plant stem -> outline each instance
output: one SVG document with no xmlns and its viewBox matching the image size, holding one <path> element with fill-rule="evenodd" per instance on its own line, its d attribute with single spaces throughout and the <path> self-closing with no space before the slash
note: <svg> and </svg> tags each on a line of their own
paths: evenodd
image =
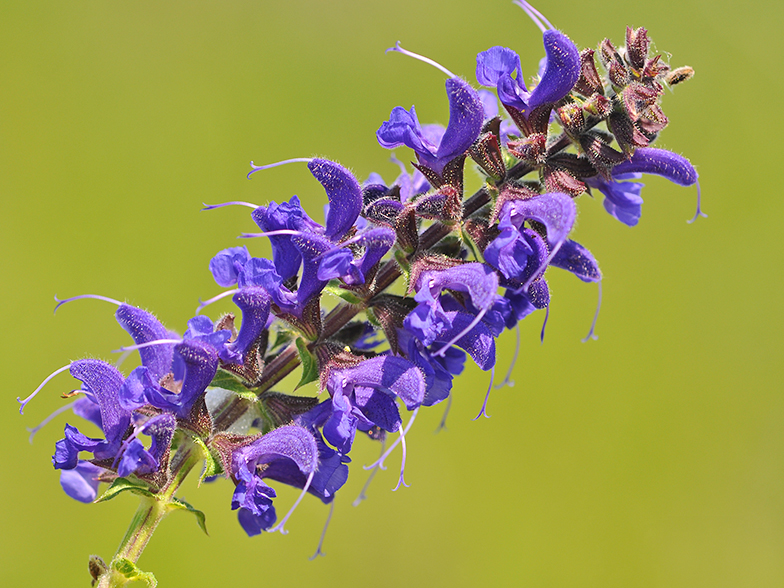
<svg viewBox="0 0 784 588">
<path fill-rule="evenodd" d="M 171 503 L 174 495 L 190 472 L 202 457 L 200 449 L 189 440 L 185 440 L 173 457 L 170 466 L 170 475 L 169 480 L 158 493 L 152 496 L 142 496 L 137 510 L 123 539 L 107 571 L 99 577 L 96 586 L 100 588 L 114 588 L 123 586 L 129 581 L 146 575 L 140 572 L 136 578 L 120 571 L 114 564 L 127 561 L 135 565 L 152 536 L 159 523 L 173 510 Z"/>
</svg>

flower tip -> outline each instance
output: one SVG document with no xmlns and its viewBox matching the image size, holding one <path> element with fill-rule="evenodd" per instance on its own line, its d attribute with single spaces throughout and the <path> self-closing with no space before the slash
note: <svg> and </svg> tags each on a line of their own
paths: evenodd
<svg viewBox="0 0 784 588">
<path fill-rule="evenodd" d="M 696 181 L 698 194 L 697 201 L 697 208 L 694 217 L 690 220 L 687 221 L 688 225 L 693 223 L 698 219 L 696 218 L 702 217 L 706 218 L 709 216 L 701 210 L 701 191 L 700 186 L 698 181 Z"/>
<path fill-rule="evenodd" d="M 389 53 L 390 51 L 395 52 L 402 52 L 404 51 L 400 45 L 400 40 L 396 41 L 396 42 L 394 47 L 390 47 L 385 50 L 385 54 Z"/>
</svg>

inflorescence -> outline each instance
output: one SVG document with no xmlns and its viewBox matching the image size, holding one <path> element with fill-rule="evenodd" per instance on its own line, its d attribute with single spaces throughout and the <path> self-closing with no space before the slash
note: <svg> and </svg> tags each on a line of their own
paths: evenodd
<svg viewBox="0 0 784 588">
<path fill-rule="evenodd" d="M 269 238 L 273 259 L 253 258 L 245 246 L 226 248 L 209 261 L 209 269 L 224 292 L 202 304 L 183 335 L 172 332 L 147 310 L 98 296 L 117 305 L 116 319 L 132 338 L 142 364 L 126 376 L 115 365 L 91 358 L 74 361 L 64 368 L 81 383 L 71 410 L 101 428 L 105 438 L 89 438 L 69 424 L 52 457 L 66 494 L 85 503 L 96 499 L 99 483 L 127 483 L 153 494 L 170 484 L 176 453 L 196 446 L 205 464 L 202 480 L 224 475 L 235 484 L 231 505 L 248 535 L 284 528 L 273 505 L 272 480 L 297 487 L 329 504 L 347 480 L 349 457 L 358 431 L 376 442 L 394 434 L 395 441 L 372 467 L 377 468 L 399 443 L 405 460 L 405 434 L 420 408 L 448 400 L 468 357 L 483 370 L 495 371 L 495 339 L 530 314 L 549 308 L 548 268 L 562 268 L 586 282 L 601 282 L 602 275 L 592 253 L 569 237 L 577 215 L 576 199 L 585 192 L 600 191 L 606 212 L 628 226 L 636 225 L 641 215 L 641 173 L 657 174 L 685 187 L 697 183 L 697 171 L 683 156 L 650 146 L 668 122 L 659 104 L 665 88 L 692 77 L 691 68 L 671 69 L 659 55 L 650 56 L 647 30 L 627 28 L 623 48 L 604 38 L 596 52 L 578 47 L 524 0 L 516 1 L 541 29 L 545 54 L 532 84 L 526 86 L 518 54 L 499 45 L 477 55 L 476 78 L 481 90 L 433 61 L 397 46 L 391 49 L 434 65 L 446 74 L 449 125 L 420 125 L 415 109 L 394 108 L 375 136 L 387 150 L 405 146 L 414 151 L 413 172 L 397 160 L 402 173 L 390 184 L 374 173 L 363 184 L 343 165 L 318 157 L 253 167 L 251 173 L 283 163 L 304 162 L 330 201 L 323 226 L 307 215 L 296 196 L 280 204 L 224 203 L 248 206 L 261 232 L 242 236 Z M 316 398 L 282 393 L 272 389 L 298 366 L 303 367 L 299 386 L 317 381 L 320 392 Z M 198 313 L 212 302 L 230 295 L 242 317 L 237 330 L 233 313 L 214 321 Z M 464 169 L 469 158 L 484 179 L 483 188 L 464 198 Z M 343 299 L 328 311 L 321 307 L 324 292 Z M 406 287 L 403 295 L 386 292 L 401 277 Z M 401 407 L 411 414 L 405 428 Z"/>
</svg>

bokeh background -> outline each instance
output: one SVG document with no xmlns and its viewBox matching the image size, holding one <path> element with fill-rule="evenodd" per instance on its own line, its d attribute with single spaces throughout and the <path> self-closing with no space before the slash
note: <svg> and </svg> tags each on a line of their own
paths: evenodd
<svg viewBox="0 0 784 588">
<path fill-rule="evenodd" d="M 328 509 L 310 497 L 289 522 L 290 533 L 247 538 L 229 509 L 231 484 L 186 485 L 182 496 L 207 513 L 208 538 L 187 514 L 173 514 L 159 529 L 139 564 L 166 586 L 246 585 L 392 586 L 763 587 L 784 585 L 784 400 L 782 396 L 782 199 L 777 188 L 781 162 L 781 3 L 767 0 L 742 3 L 671 0 L 648 3 L 539 0 L 537 7 L 581 46 L 595 46 L 605 35 L 622 44 L 625 25 L 644 26 L 673 65 L 693 65 L 697 76 L 663 99 L 671 123 L 657 144 L 688 156 L 700 172 L 707 218 L 688 226 L 697 191 L 648 177 L 641 223 L 632 230 L 606 215 L 599 200 L 582 197 L 576 238 L 594 252 L 606 276 L 598 342 L 581 343 L 593 314 L 597 290 L 564 272 L 549 271 L 554 297 L 545 345 L 539 345 L 540 312 L 525 320 L 514 386 L 492 393 L 488 418 L 471 422 L 481 404 L 489 376 L 472 367 L 458 382 L 447 431 L 434 435 L 442 409 L 423 411 L 409 437 L 408 487 L 393 493 L 399 453 L 371 487 L 367 502 L 351 507 L 378 448 L 358 442 L 351 479 L 339 497 L 324 549 L 328 556 L 310 562 Z M 29 444 L 26 431 L 63 403 L 58 395 L 74 386 L 67 375 L 58 376 L 20 417 L 14 398 L 27 395 L 52 370 L 83 356 L 107 357 L 128 339 L 113 319 L 114 307 L 95 301 L 74 302 L 52 315 L 53 295 L 103 294 L 151 309 L 171 328 L 182 330 L 199 299 L 219 292 L 207 269 L 208 259 L 254 227 L 244 207 L 200 213 L 201 204 L 243 199 L 260 204 L 298 194 L 317 219 L 324 194 L 302 164 L 270 170 L 245 179 L 249 163 L 317 155 L 339 160 L 363 178 L 375 170 L 391 181 L 398 171 L 373 135 L 394 106 L 415 104 L 422 122 L 447 122 L 442 73 L 400 55 L 383 52 L 397 40 L 472 80 L 476 53 L 498 43 L 517 50 L 529 78 L 542 55 L 541 36 L 522 11 L 507 1 L 350 1 L 44 2 L 0 3 L 0 241 L 2 265 L 0 361 L 6 384 L 0 417 L 4 454 L 0 485 L 0 565 L 5 586 L 87 586 L 87 555 L 111 557 L 137 504 L 129 494 L 99 505 L 78 504 L 63 494 L 49 460 L 67 417 L 59 416 Z M 499 342 L 499 372 L 509 364 L 514 346 L 513 332 Z M 280 487 L 279 512 L 294 500 L 295 492 Z M 257 256 L 268 252 L 260 240 L 249 244 Z"/>
</svg>

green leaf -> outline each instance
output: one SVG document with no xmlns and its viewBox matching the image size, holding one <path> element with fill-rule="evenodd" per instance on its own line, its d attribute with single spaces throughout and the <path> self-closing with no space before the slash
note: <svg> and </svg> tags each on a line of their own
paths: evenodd
<svg viewBox="0 0 784 588">
<path fill-rule="evenodd" d="M 206 444 L 201 438 L 194 436 L 193 441 L 202 451 L 205 462 L 204 468 L 198 480 L 198 484 L 201 485 L 205 478 L 222 474 L 223 470 L 222 464 L 210 450 Z"/>
<path fill-rule="evenodd" d="M 296 341 L 296 345 L 302 366 L 302 376 L 296 388 L 300 387 L 311 382 L 318 380 L 319 376 L 317 361 L 314 355 L 308 350 L 307 345 L 304 339 L 298 338 Z"/>
<path fill-rule="evenodd" d="M 209 535 L 206 526 L 206 519 L 205 514 L 201 511 L 196 509 L 185 500 L 172 497 L 170 504 L 170 507 L 186 510 L 187 511 L 193 513 L 196 518 L 198 524 L 205 534 Z"/>
<path fill-rule="evenodd" d="M 129 491 L 135 494 L 152 498 L 156 495 L 144 484 L 132 482 L 126 478 L 121 477 L 114 480 L 110 487 L 98 498 L 93 502 L 98 503 L 112 499 L 122 492 Z"/>
<path fill-rule="evenodd" d="M 153 574 L 149 572 L 144 572 L 137 567 L 135 563 L 125 558 L 117 558 L 112 563 L 112 567 L 118 572 L 129 580 L 133 580 L 145 582 L 150 588 L 156 588 L 158 583 L 157 580 Z"/>
<path fill-rule="evenodd" d="M 354 293 L 351 291 L 330 283 L 323 289 L 327 292 L 353 305 L 360 305 L 364 303 L 364 301 Z"/>
<path fill-rule="evenodd" d="M 233 392 L 242 397 L 245 397 L 249 392 L 255 401 L 256 399 L 255 394 L 249 390 L 239 378 L 227 371 L 219 369 L 208 387 L 216 387 Z"/>
</svg>

